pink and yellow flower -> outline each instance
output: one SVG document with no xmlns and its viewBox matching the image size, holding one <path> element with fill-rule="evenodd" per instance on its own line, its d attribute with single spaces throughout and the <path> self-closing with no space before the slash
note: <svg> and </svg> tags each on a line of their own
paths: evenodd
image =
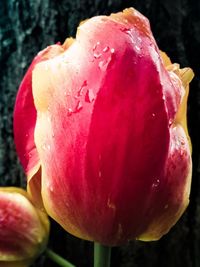
<svg viewBox="0 0 200 267">
<path fill-rule="evenodd" d="M 46 214 L 42 212 L 35 208 L 28 198 L 27 193 L 23 190 L 19 188 L 9 187 L 0 188 L 0 266 L 5 267 L 27 267 L 34 261 L 37 256 L 43 252 L 46 246 L 48 240 L 49 230 L 49 222 Z"/>
<path fill-rule="evenodd" d="M 77 32 L 76 39 L 68 38 L 63 45 L 58 44 L 50 46 L 37 55 L 22 81 L 17 97 L 14 116 L 14 127 L 16 148 L 22 164 L 28 177 L 28 190 L 39 206 L 44 206 L 49 215 L 53 218 L 69 232 L 78 237 L 99 242 L 108 245 L 119 245 L 132 239 L 149 240 L 157 240 L 175 224 L 187 206 L 189 201 L 192 165 L 190 140 L 188 135 L 186 119 L 186 107 L 189 83 L 194 75 L 190 68 L 180 69 L 178 64 L 172 64 L 168 57 L 159 50 L 151 32 L 148 20 L 135 9 L 131 8 L 110 16 L 97 16 L 81 23 Z"/>
</svg>

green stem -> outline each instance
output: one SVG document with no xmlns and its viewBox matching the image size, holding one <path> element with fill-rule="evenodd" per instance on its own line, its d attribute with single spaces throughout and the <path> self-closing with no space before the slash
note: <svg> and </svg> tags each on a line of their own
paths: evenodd
<svg viewBox="0 0 200 267">
<path fill-rule="evenodd" d="M 111 251 L 111 247 L 105 246 L 98 243 L 94 243 L 94 267 L 110 267 Z"/>
<path fill-rule="evenodd" d="M 60 266 L 63 267 L 75 267 L 75 265 L 71 264 L 71 263 L 60 256 L 51 250 L 49 249 L 47 249 L 46 252 L 46 254 L 48 257 L 49 258 Z"/>
</svg>

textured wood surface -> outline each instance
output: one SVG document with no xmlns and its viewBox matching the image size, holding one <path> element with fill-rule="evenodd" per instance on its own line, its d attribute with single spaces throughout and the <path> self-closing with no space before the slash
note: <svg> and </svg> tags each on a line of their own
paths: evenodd
<svg viewBox="0 0 200 267">
<path fill-rule="evenodd" d="M 137 0 L 133 1 L 123 0 L 63 0 L 59 1 L 25 0 L 0 0 L 0 7 L 0 185 L 14 185 L 21 186 L 25 185 L 24 175 L 17 159 L 13 142 L 12 119 L 13 107 L 18 86 L 24 74 L 34 55 L 40 50 L 50 44 L 64 40 L 67 36 L 75 35 L 76 28 L 80 21 L 91 16 L 119 11 L 123 8 L 133 6 L 149 18 L 154 35 L 161 49 L 167 52 L 174 62 L 179 62 L 183 66 L 191 66 L 195 72 L 196 76 L 192 84 L 190 92 L 188 113 L 189 129 L 193 145 L 193 179 L 190 205 L 187 211 L 170 233 L 157 242 L 146 243 L 135 241 L 124 247 L 113 248 L 112 261 L 112 267 L 183 267 L 200 267 L 200 152 L 199 148 L 200 142 L 200 90 L 200 1 L 196 0 Z M 52 223 L 52 233 L 49 245 L 56 251 L 69 259 L 80 267 L 92 267 L 92 244 L 75 238 L 65 233 L 56 223 Z M 42 255 L 33 267 L 55 266 Z"/>
</svg>

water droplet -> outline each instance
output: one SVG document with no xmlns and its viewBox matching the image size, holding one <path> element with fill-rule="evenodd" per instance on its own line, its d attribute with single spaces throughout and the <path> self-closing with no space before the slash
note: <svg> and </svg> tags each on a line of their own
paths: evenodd
<svg viewBox="0 0 200 267">
<path fill-rule="evenodd" d="M 29 136 L 29 134 L 26 134 L 25 137 L 28 138 Z"/>
<path fill-rule="evenodd" d="M 108 208 L 112 209 L 114 212 L 116 210 L 116 206 L 115 205 L 111 200 L 112 199 L 108 198 L 107 203 Z"/>
<path fill-rule="evenodd" d="M 107 69 L 108 65 L 110 62 L 112 58 L 111 57 L 111 56 L 106 59 L 108 60 L 104 60 L 100 61 L 98 65 L 101 70 L 104 71 Z"/>
<path fill-rule="evenodd" d="M 130 28 L 124 27 L 119 29 L 121 30 L 121 31 L 129 35 L 131 34 L 131 32 Z"/>
<path fill-rule="evenodd" d="M 111 54 L 113 54 L 115 51 L 115 49 L 113 48 L 110 49 Z"/>
<path fill-rule="evenodd" d="M 52 192 L 54 191 L 53 186 L 50 182 L 51 181 L 47 181 L 46 185 L 48 189 Z"/>
<path fill-rule="evenodd" d="M 81 86 L 78 91 L 78 95 L 75 97 L 79 96 L 78 97 L 82 95 L 83 93 L 84 88 L 87 86 L 87 82 L 85 79 L 83 83 Z"/>
<path fill-rule="evenodd" d="M 121 29 L 124 33 L 128 35 L 132 44 L 136 43 L 135 42 L 135 38 L 134 40 L 133 36 L 131 32 L 131 29 L 129 28 L 124 28 L 122 29 Z"/>
<path fill-rule="evenodd" d="M 102 176 L 102 174 L 100 170 L 98 176 L 99 174 L 99 178 L 103 177 Z"/>
<path fill-rule="evenodd" d="M 135 45 L 135 49 L 138 51 L 140 51 L 141 50 L 139 46 Z"/>
<path fill-rule="evenodd" d="M 49 188 L 52 193 L 54 190 L 52 184 Z"/>
<path fill-rule="evenodd" d="M 100 61 L 98 65 L 101 70 L 105 71 L 107 67 L 107 61 Z"/>
<path fill-rule="evenodd" d="M 109 48 L 109 46 L 106 46 L 103 50 L 103 52 L 108 52 Z"/>
<path fill-rule="evenodd" d="M 181 145 L 184 146 L 185 144 L 185 142 L 182 138 L 181 140 Z"/>
<path fill-rule="evenodd" d="M 164 209 L 168 209 L 169 205 L 167 203 L 164 207 Z"/>
<path fill-rule="evenodd" d="M 85 101 L 91 103 L 95 98 L 94 94 L 92 89 L 88 89 L 87 93 L 86 94 Z"/>
<path fill-rule="evenodd" d="M 169 126 L 171 126 L 173 122 L 173 119 L 171 117 L 169 120 Z"/>
<path fill-rule="evenodd" d="M 74 111 L 70 108 L 68 108 L 67 112 L 68 110 L 68 116 L 71 116 L 73 112 Z"/>
<path fill-rule="evenodd" d="M 82 101 L 78 101 L 75 111 L 78 112 L 83 108 L 83 106 L 81 102 Z"/>
<path fill-rule="evenodd" d="M 94 53 L 94 58 L 97 59 L 101 57 L 101 53 Z"/>
<path fill-rule="evenodd" d="M 92 49 L 94 52 L 96 50 L 97 46 L 97 44 L 95 44 Z"/>
<path fill-rule="evenodd" d="M 152 113 L 152 118 L 154 118 L 156 116 L 155 113 Z"/>
<path fill-rule="evenodd" d="M 160 182 L 159 178 L 158 180 L 157 178 L 156 181 L 152 184 L 152 188 L 157 188 L 159 186 Z"/>
<path fill-rule="evenodd" d="M 99 40 L 93 47 L 93 51 L 95 51 L 98 45 L 100 45 L 100 44 Z"/>
<path fill-rule="evenodd" d="M 47 149 L 50 151 L 51 148 L 50 145 L 47 145 Z"/>
</svg>

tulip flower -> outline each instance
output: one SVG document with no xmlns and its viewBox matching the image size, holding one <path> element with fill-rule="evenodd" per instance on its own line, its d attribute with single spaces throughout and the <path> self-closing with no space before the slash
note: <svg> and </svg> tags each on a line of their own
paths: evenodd
<svg viewBox="0 0 200 267">
<path fill-rule="evenodd" d="M 36 209 L 30 201 L 26 192 L 20 188 L 8 187 L 2 188 L 1 186 L 0 191 L 0 266 L 5 267 L 27 267 L 34 261 L 37 256 L 43 252 L 46 246 L 48 238 L 49 230 L 49 222 L 46 214 Z"/>
<path fill-rule="evenodd" d="M 131 8 L 110 16 L 97 16 L 83 22 L 78 28 L 76 39 L 68 38 L 63 45 L 55 44 L 43 50 L 35 57 L 22 82 L 17 96 L 14 114 L 14 130 L 17 152 L 28 178 L 28 191 L 40 207 L 44 206 L 48 214 L 53 218 L 68 232 L 78 237 L 108 245 L 119 245 L 133 239 L 148 240 L 157 240 L 167 233 L 180 217 L 188 205 L 192 170 L 190 138 L 187 131 L 186 110 L 189 83 L 194 75 L 190 68 L 182 68 L 177 64 L 172 64 L 167 55 L 159 50 L 153 36 L 147 19 L 135 9 Z"/>
</svg>

